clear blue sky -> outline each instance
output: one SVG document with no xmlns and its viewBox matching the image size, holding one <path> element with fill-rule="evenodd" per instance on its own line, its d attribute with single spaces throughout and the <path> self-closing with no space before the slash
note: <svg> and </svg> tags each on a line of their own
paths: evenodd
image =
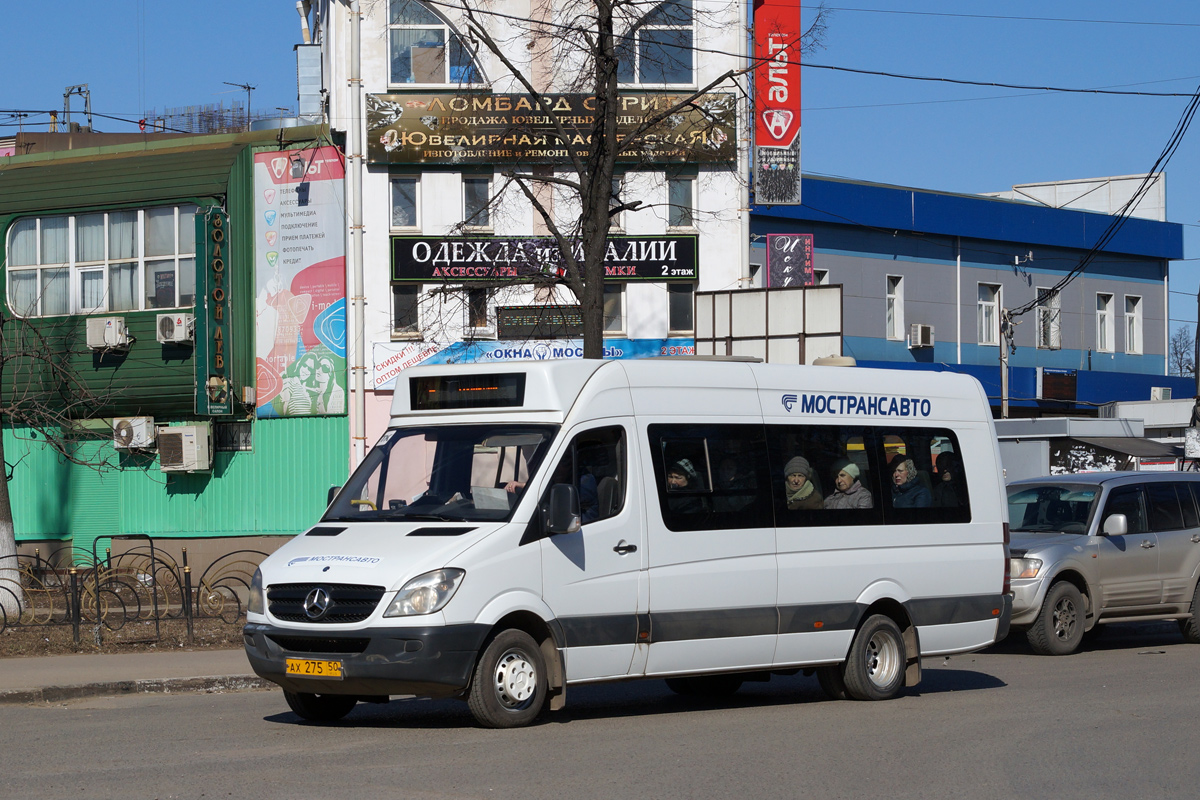
<svg viewBox="0 0 1200 800">
<path fill-rule="evenodd" d="M 804 69 L 803 162 L 805 172 L 964 193 L 1008 190 L 1013 184 L 1140 173 L 1149 169 L 1163 148 L 1187 102 L 1185 98 L 1146 98 L 1079 95 L 949 85 Z M 88 82 L 95 112 L 136 120 L 149 110 L 245 98 L 223 81 L 256 84 L 251 103 L 257 109 L 295 105 L 294 46 L 300 35 L 294 0 L 114 0 L 49 2 L 5 4 L 0 69 L 6 77 L 0 96 L 0 110 L 61 108 L 64 87 Z M 1100 0 L 1011 0 L 1003 3 L 954 0 L 834 0 L 825 49 L 809 58 L 813 63 L 936 77 L 1083 88 L 1120 87 L 1188 93 L 1200 87 L 1200 3 L 1175 0 L 1135 3 Z M 1189 132 L 1167 169 L 1168 219 L 1185 225 L 1185 256 L 1200 260 L 1200 128 Z M 1172 319 L 1194 322 L 1199 260 L 1174 263 L 1171 288 L 1194 296 L 1172 295 Z M 113 120 L 96 120 L 98 130 L 133 130 Z M 0 111 L 0 132 L 11 133 L 13 120 Z"/>
</svg>

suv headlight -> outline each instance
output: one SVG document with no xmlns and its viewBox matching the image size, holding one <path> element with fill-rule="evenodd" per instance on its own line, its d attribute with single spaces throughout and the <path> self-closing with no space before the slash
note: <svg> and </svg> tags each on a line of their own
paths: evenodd
<svg viewBox="0 0 1200 800">
<path fill-rule="evenodd" d="M 1042 560 L 1034 558 L 1010 558 L 1010 579 L 1026 579 L 1036 577 L 1043 564 Z"/>
<path fill-rule="evenodd" d="M 265 614 L 265 595 L 263 587 L 263 577 L 260 569 L 256 568 L 251 581 L 247 606 L 248 613 L 261 614 Z"/>
<path fill-rule="evenodd" d="M 392 617 L 431 614 L 442 609 L 454 595 L 465 573 L 463 569 L 445 568 L 420 575 L 407 582 L 399 591 L 384 613 L 383 617 Z"/>
</svg>

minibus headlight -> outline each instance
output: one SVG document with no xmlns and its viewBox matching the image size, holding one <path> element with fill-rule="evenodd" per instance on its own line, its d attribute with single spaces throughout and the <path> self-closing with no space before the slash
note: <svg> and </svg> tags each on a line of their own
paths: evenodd
<svg viewBox="0 0 1200 800">
<path fill-rule="evenodd" d="M 265 614 L 265 599 L 263 587 L 263 577 L 260 569 L 256 569 L 253 575 L 249 590 L 249 595 L 247 609 L 248 613 L 261 614 Z"/>
<path fill-rule="evenodd" d="M 1036 577 L 1043 563 L 1042 560 L 1034 558 L 1010 558 L 1010 579 L 1026 579 Z"/>
<path fill-rule="evenodd" d="M 465 573 L 464 569 L 446 568 L 426 573 L 410 580 L 402 587 L 384 613 L 384 617 L 392 617 L 429 614 L 438 611 L 444 607 L 454 595 Z"/>
</svg>

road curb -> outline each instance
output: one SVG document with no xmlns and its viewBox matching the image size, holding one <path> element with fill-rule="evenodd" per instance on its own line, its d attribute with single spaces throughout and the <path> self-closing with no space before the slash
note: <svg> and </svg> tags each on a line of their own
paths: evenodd
<svg viewBox="0 0 1200 800">
<path fill-rule="evenodd" d="M 167 679 L 147 679 L 123 681 L 101 682 L 89 684 L 0 691 L 0 704 L 26 704 L 44 702 L 51 703 L 100 696 L 115 696 L 144 693 L 231 692 L 271 688 L 276 685 L 255 675 L 228 675 Z"/>
</svg>

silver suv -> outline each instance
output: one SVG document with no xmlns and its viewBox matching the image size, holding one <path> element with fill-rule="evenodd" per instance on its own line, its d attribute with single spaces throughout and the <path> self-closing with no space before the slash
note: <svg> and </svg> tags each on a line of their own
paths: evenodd
<svg viewBox="0 0 1200 800">
<path fill-rule="evenodd" d="M 1013 601 L 1012 630 L 1024 630 L 1031 647 L 1041 654 L 1062 655 L 1075 651 L 1086 632 L 1103 623 L 1170 619 L 1177 620 L 1186 641 L 1200 644 L 1200 598 L 1197 584 L 1200 571 L 1200 474 L 1178 473 L 1115 472 L 1057 476 L 1014 482 L 1007 487 L 1011 531 L 1010 570 Z"/>
</svg>

